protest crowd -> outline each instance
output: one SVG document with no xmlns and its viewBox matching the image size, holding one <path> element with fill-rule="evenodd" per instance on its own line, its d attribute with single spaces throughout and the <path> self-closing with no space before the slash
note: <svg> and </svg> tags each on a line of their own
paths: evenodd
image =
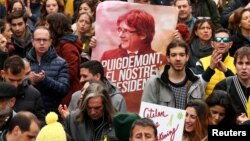
<svg viewBox="0 0 250 141">
<path fill-rule="evenodd" d="M 100 60 L 92 59 L 94 49 L 98 48 L 95 30 L 97 17 L 96 12 L 97 6 L 105 1 L 101 0 L 0 0 L 0 141 L 115 141 L 156 141 L 160 140 L 158 136 L 157 125 L 150 117 L 143 117 L 137 112 L 131 112 L 127 105 L 131 101 L 127 101 L 123 94 L 123 90 L 119 89 L 105 74 L 107 70 L 106 65 L 113 63 L 112 68 L 122 68 L 123 74 L 120 84 L 130 90 L 139 87 L 142 93 L 139 101 L 185 110 L 183 131 L 181 137 L 182 141 L 208 141 L 208 129 L 209 125 L 226 126 L 235 126 L 250 125 L 250 0 L 142 0 L 124 1 L 124 3 L 137 3 L 143 6 L 152 5 L 175 7 L 178 11 L 178 16 L 176 29 L 169 33 L 170 41 L 165 50 L 165 54 L 151 55 L 156 52 L 151 48 L 155 32 L 155 22 L 153 16 L 142 10 L 132 10 L 120 16 L 115 22 L 117 26 L 117 33 L 121 42 L 118 48 L 104 52 Z M 122 57 L 135 58 L 131 63 L 126 62 L 126 58 L 121 61 L 128 63 L 128 66 L 119 66 L 120 62 L 111 62 L 110 59 Z M 159 66 L 159 59 L 164 65 L 159 73 L 147 72 L 151 68 L 146 65 Z M 143 78 L 128 83 L 127 79 L 139 76 L 148 76 L 147 80 Z M 126 75 L 128 67 L 133 70 L 132 75 Z M 140 70 L 143 70 L 144 74 L 139 74 Z M 146 57 L 152 60 L 145 61 Z M 146 67 L 141 67 L 144 63 Z"/>
</svg>

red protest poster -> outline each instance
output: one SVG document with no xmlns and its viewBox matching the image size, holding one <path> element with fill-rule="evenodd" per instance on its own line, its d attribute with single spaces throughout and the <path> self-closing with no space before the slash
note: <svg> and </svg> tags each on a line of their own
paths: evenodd
<svg viewBox="0 0 250 141">
<path fill-rule="evenodd" d="M 176 27 L 178 14 L 177 9 L 173 7 L 167 6 L 146 5 L 119 1 L 104 1 L 98 5 L 96 13 L 96 21 L 95 25 L 97 44 L 92 53 L 92 60 L 99 60 L 102 64 L 105 70 L 105 76 L 117 86 L 126 100 L 127 106 L 129 112 L 139 112 L 141 97 L 145 82 L 153 75 L 157 74 L 164 66 L 167 63 L 165 53 L 166 48 L 171 38 L 169 33 L 174 31 L 175 27 Z"/>
</svg>

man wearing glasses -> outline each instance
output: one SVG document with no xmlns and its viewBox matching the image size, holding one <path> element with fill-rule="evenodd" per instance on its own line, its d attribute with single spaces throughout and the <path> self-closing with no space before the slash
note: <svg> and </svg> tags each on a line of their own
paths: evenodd
<svg viewBox="0 0 250 141">
<path fill-rule="evenodd" d="M 29 76 L 34 87 L 38 89 L 40 92 L 43 100 L 46 113 L 50 112 L 51 111 L 57 112 L 57 108 L 59 105 L 62 99 L 67 93 L 69 89 L 69 81 L 68 66 L 66 61 L 62 58 L 58 56 L 55 50 L 56 49 L 51 46 L 52 41 L 49 30 L 47 28 L 43 27 L 37 27 L 34 31 L 32 43 L 33 47 L 29 52 L 26 57 L 29 62 L 30 62 L 31 72 Z"/>
<path fill-rule="evenodd" d="M 155 32 L 155 23 L 154 19 L 151 15 L 144 11 L 135 9 L 137 10 L 132 10 L 120 16 L 117 21 L 117 29 L 118 35 L 120 39 L 120 44 L 118 48 L 113 50 L 110 50 L 104 53 L 101 60 L 113 59 L 114 58 L 125 57 L 131 55 L 131 54 L 136 55 L 151 53 L 152 53 L 156 52 L 151 49 L 151 43 L 153 39 Z"/>
<path fill-rule="evenodd" d="M 208 82 L 206 89 L 206 96 L 210 95 L 212 92 L 216 84 L 220 81 L 226 77 L 234 75 L 237 72 L 233 63 L 234 62 L 234 58 L 230 56 L 228 51 L 231 47 L 233 42 L 230 39 L 230 33 L 227 29 L 221 28 L 215 31 L 215 33 L 214 39 L 211 43 L 214 50 L 212 54 L 212 55 L 202 58 L 195 65 L 199 68 L 203 78 L 206 82 Z"/>
</svg>

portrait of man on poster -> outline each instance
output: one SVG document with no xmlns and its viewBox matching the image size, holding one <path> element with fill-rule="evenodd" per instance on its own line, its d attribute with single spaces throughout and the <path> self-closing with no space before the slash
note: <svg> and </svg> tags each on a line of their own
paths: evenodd
<svg viewBox="0 0 250 141">
<path fill-rule="evenodd" d="M 155 21 L 153 16 L 147 12 L 143 10 L 139 9 L 133 9 L 119 16 L 116 22 L 117 30 L 119 39 L 119 43 L 118 48 L 108 50 L 104 52 L 101 58 L 102 65 L 104 66 L 105 70 L 107 76 L 115 79 L 110 79 L 117 82 L 117 87 L 121 86 L 121 92 L 132 92 L 142 90 L 146 79 L 153 75 L 157 73 L 162 65 L 166 63 L 166 57 L 160 53 L 153 50 L 151 44 L 155 34 Z M 131 80 L 142 80 L 136 84 L 140 84 L 140 86 L 136 88 L 136 87 Z"/>
<path fill-rule="evenodd" d="M 138 112 L 140 105 L 140 100 L 144 86 L 148 78 L 159 73 L 167 63 L 165 52 L 170 36 L 169 32 L 175 29 L 177 23 L 178 13 L 177 9 L 172 7 L 166 7 L 151 5 L 144 5 L 135 3 L 131 3 L 115 1 L 106 1 L 99 4 L 97 9 L 95 30 L 96 42 L 96 46 L 93 50 L 93 53 L 91 59 L 100 61 L 103 66 L 105 76 L 120 90 L 126 101 L 128 111 Z"/>
<path fill-rule="evenodd" d="M 104 52 L 102 56 L 101 60 L 105 60 L 118 58 L 123 57 L 127 57 L 131 55 L 140 55 L 152 53 L 156 53 L 155 52 L 151 47 L 151 43 L 155 34 L 155 22 L 153 16 L 146 12 L 142 10 L 137 9 L 133 9 L 122 15 L 118 17 L 117 22 L 117 30 L 120 41 L 120 44 L 118 48 L 109 50 Z"/>
</svg>

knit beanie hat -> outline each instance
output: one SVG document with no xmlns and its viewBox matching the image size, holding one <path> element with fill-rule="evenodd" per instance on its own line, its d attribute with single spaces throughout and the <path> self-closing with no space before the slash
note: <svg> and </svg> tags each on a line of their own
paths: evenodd
<svg viewBox="0 0 250 141">
<path fill-rule="evenodd" d="M 118 113 L 114 116 L 113 121 L 113 122 L 115 130 L 116 138 L 117 136 L 118 141 L 128 141 L 129 139 L 131 127 L 134 121 L 141 118 L 138 114 L 134 113 Z"/>
<path fill-rule="evenodd" d="M 17 95 L 17 88 L 14 86 L 8 83 L 4 82 L 0 82 L 0 99 L 5 98 L 10 98 L 18 96 Z"/>
<path fill-rule="evenodd" d="M 44 126 L 40 131 L 36 139 L 36 141 L 64 141 L 68 140 L 66 138 L 66 134 L 64 129 L 61 123 L 57 122 L 58 118 L 58 116 L 55 112 L 51 112 L 49 113 L 48 113 L 45 119 L 47 124 L 47 125 Z"/>
</svg>

